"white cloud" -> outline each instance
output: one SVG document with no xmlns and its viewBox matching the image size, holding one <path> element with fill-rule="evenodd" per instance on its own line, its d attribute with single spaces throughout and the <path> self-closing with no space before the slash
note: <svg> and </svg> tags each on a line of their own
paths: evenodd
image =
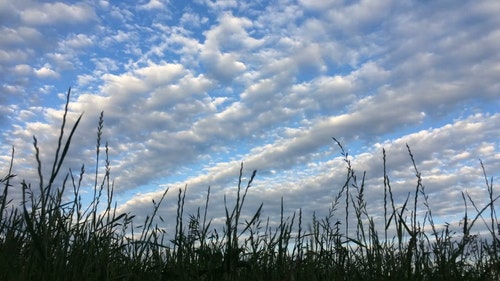
<svg viewBox="0 0 500 281">
<path fill-rule="evenodd" d="M 134 36 L 130 33 L 127 33 L 121 30 L 117 30 L 119 31 L 115 35 L 110 38 L 114 39 L 117 42 L 121 43 L 132 39 L 131 36 Z"/>
<path fill-rule="evenodd" d="M 35 69 L 34 72 L 38 77 L 43 78 L 59 78 L 60 76 L 60 74 L 53 70 L 50 65 L 47 64 L 42 67 L 38 69 Z"/>
<path fill-rule="evenodd" d="M 30 50 L 26 51 L 20 50 L 0 50 L 0 62 L 4 63 L 19 62 L 26 62 L 30 56 Z"/>
<path fill-rule="evenodd" d="M 108 8 L 109 6 L 109 1 L 104 0 L 100 0 L 102 1 L 99 1 L 99 5 L 103 8 Z"/>
<path fill-rule="evenodd" d="M 158 9 L 162 10 L 166 8 L 166 3 L 163 2 L 165 1 L 159 0 L 149 0 L 149 2 L 145 4 L 139 6 L 140 9 L 151 10 Z"/>
<path fill-rule="evenodd" d="M 414 188 L 414 175 L 405 144 L 410 145 L 424 176 L 427 191 L 452 203 L 465 187 L 479 197 L 482 179 L 476 158 L 481 158 L 494 175 L 499 168 L 498 141 L 498 102 L 500 63 L 496 12 L 498 5 L 493 1 L 466 1 L 458 5 L 430 2 L 360 1 L 346 3 L 342 1 L 277 1 L 271 2 L 199 1 L 186 8 L 174 2 L 142 1 L 150 10 L 140 10 L 136 4 L 99 2 L 82 5 L 54 4 L 9 5 L 9 13 L 22 15 L 16 20 L 0 8 L 1 31 L 6 37 L 0 44 L 0 83 L 2 110 L 2 143 L 19 143 L 19 166 L 29 167 L 33 133 L 40 137 L 40 142 L 49 144 L 56 140 L 64 91 L 69 85 L 76 83 L 70 106 L 71 118 L 85 111 L 69 166 L 78 168 L 81 162 L 92 162 L 97 116 L 104 109 L 105 123 L 104 137 L 110 141 L 113 177 L 123 209 L 145 214 L 147 203 L 163 185 L 177 187 L 189 183 L 192 202 L 211 184 L 214 201 L 234 192 L 229 188 L 235 182 L 241 161 L 245 162 L 246 174 L 256 167 L 259 171 L 249 203 L 266 202 L 265 209 L 271 215 L 279 211 L 276 204 L 283 195 L 289 210 L 327 208 L 335 190 L 345 177 L 345 166 L 331 137 L 340 138 L 350 152 L 356 171 L 367 170 L 371 208 L 377 211 L 380 201 L 382 146 L 389 152 L 387 162 L 397 198 L 404 199 L 409 188 Z M 440 215 L 447 216 L 461 208 L 460 204 L 446 204 L 431 199 Z M 168 5 L 171 15 L 153 8 Z M 43 79 L 59 77 L 50 88 Z M 133 200 L 127 196 L 134 191 L 142 194 Z M 50 161 L 50 149 L 42 156 Z"/>
<path fill-rule="evenodd" d="M 64 49 L 66 48 L 73 49 L 80 49 L 88 47 L 94 45 L 96 41 L 96 37 L 94 36 L 89 36 L 85 34 L 72 34 L 69 38 L 59 43 L 60 47 Z"/>
<path fill-rule="evenodd" d="M 134 15 L 132 11 L 126 8 L 121 8 L 123 7 L 113 5 L 110 9 L 109 16 L 115 19 L 117 19 L 123 23 L 129 22 L 129 21 L 133 20 L 134 16 Z"/>
<path fill-rule="evenodd" d="M 45 3 L 43 4 L 34 6 L 21 11 L 20 14 L 21 20 L 25 23 L 31 25 L 42 25 L 60 23 L 64 23 L 73 24 L 81 22 L 87 22 L 96 19 L 96 14 L 90 6 L 84 4 L 70 5 L 63 3 Z"/>
<path fill-rule="evenodd" d="M 463 135 L 465 130 L 474 130 L 468 133 L 477 136 L 479 132 L 490 131 L 486 127 L 493 128 L 494 121 L 500 116 L 477 116 L 432 130 L 420 132 L 380 144 L 376 144 L 368 153 L 356 155 L 350 159 L 359 177 L 363 170 L 367 170 L 366 198 L 371 198 L 367 205 L 371 213 L 383 212 L 382 207 L 376 202 L 381 202 L 383 195 L 377 187 L 381 185 L 382 167 L 382 146 L 387 150 L 388 175 L 392 180 L 393 191 L 397 205 L 403 203 L 409 188 L 413 190 L 416 181 L 410 158 L 406 149 L 406 143 L 409 143 L 414 154 L 417 166 L 422 173 L 427 194 L 435 216 L 443 218 L 457 212 L 463 211 L 461 203 L 451 206 L 449 202 L 461 202 L 460 189 L 456 189 L 456 183 L 467 186 L 479 205 L 483 200 L 474 189 L 477 185 L 479 189 L 483 181 L 477 157 L 486 157 L 493 168 L 500 165 L 498 156 L 493 155 L 489 152 L 472 155 L 467 155 L 469 148 L 462 145 L 469 142 L 454 143 L 455 138 Z M 301 171 L 289 168 L 294 166 L 293 161 L 301 161 L 308 163 L 321 154 L 316 154 L 310 149 L 305 150 L 311 140 L 304 136 L 288 142 L 277 143 L 256 148 L 244 157 L 246 175 L 254 168 L 259 169 L 256 181 L 250 193 L 253 197 L 249 204 L 265 203 L 265 209 L 271 214 L 279 214 L 279 205 L 273 204 L 283 197 L 286 204 L 286 214 L 301 207 L 306 215 L 315 210 L 319 216 L 326 211 L 333 197 L 343 183 L 345 168 L 343 161 L 335 156 L 341 154 L 332 141 L 330 145 L 333 149 L 329 153 L 331 160 L 313 162 Z M 216 164 L 206 169 L 205 173 L 191 178 L 185 182 L 172 183 L 167 186 L 176 187 L 188 183 L 188 193 L 195 193 L 209 185 L 212 186 L 212 197 L 215 202 L 229 192 L 227 184 L 238 176 L 239 160 Z M 122 205 L 122 211 L 137 210 L 146 202 L 158 197 L 162 191 L 139 195 Z M 471 160 L 470 166 L 462 166 L 461 162 L 454 162 L 452 167 L 449 163 L 437 161 L 428 162 L 432 159 L 446 160 L 447 156 L 441 153 L 459 154 Z M 278 177 L 267 177 L 266 170 L 270 172 L 280 170 Z M 429 148 L 426 139 L 433 139 L 437 146 Z M 469 126 L 469 122 L 479 122 L 482 126 Z M 305 204 L 304 198 L 308 198 L 315 204 Z M 449 173 L 451 168 L 458 169 L 458 173 Z M 308 156 L 303 159 L 299 156 Z M 284 165 L 288 168 L 283 170 Z M 217 210 L 217 206 L 212 207 Z"/>
<path fill-rule="evenodd" d="M 74 63 L 75 63 L 74 55 L 68 53 L 64 53 L 56 52 L 54 53 L 50 53 L 46 54 L 47 59 L 59 69 L 67 70 L 68 69 L 74 69 L 75 67 Z"/>
<path fill-rule="evenodd" d="M 152 65 L 138 69 L 134 73 L 138 75 L 141 79 L 143 81 L 147 83 L 153 87 L 157 86 L 161 84 L 168 84 L 175 78 L 186 72 L 183 66 L 178 64 L 164 64 L 162 65 Z"/>
<path fill-rule="evenodd" d="M 337 25 L 339 29 L 343 30 L 347 34 L 351 33 L 355 34 L 364 29 L 375 29 L 380 26 L 381 22 L 390 17 L 392 5 L 390 5 L 392 1 L 388 0 L 383 0 L 379 1 L 360 1 L 344 7 L 331 7 L 326 15 L 332 20 L 332 24 Z"/>
<path fill-rule="evenodd" d="M 208 74 L 224 83 L 228 83 L 240 73 L 247 69 L 245 64 L 239 60 L 238 53 L 241 51 L 249 51 L 261 45 L 264 41 L 250 37 L 245 29 L 251 27 L 252 23 L 248 19 L 235 17 L 228 13 L 224 13 L 219 20 L 220 24 L 206 33 L 206 38 L 200 55 L 203 62 L 209 71 Z"/>
<path fill-rule="evenodd" d="M 28 76 L 32 74 L 33 72 L 33 71 L 32 67 L 26 64 L 19 64 L 21 65 L 16 65 L 14 68 L 14 72 L 16 75 L 23 76 Z"/>
<path fill-rule="evenodd" d="M 1 46 L 22 46 L 25 44 L 29 44 L 33 42 L 40 42 L 43 36 L 40 31 L 39 31 L 34 28 L 22 26 L 15 28 L 10 28 L 5 26 L 1 27 L 0 31 L 3 35 L 2 40 L 0 43 Z"/>
<path fill-rule="evenodd" d="M 206 17 L 202 17 L 198 14 L 192 13 L 187 12 L 189 13 L 183 13 L 183 14 L 180 20 L 180 24 L 183 26 L 189 26 L 200 27 L 200 26 L 205 24 L 208 22 L 208 18 Z"/>
<path fill-rule="evenodd" d="M 238 6 L 238 2 L 234 0 L 196 0 L 195 2 L 206 5 L 211 9 L 213 9 L 218 11 L 225 10 L 230 8 L 234 8 Z"/>
<path fill-rule="evenodd" d="M 118 70 L 119 69 L 118 62 L 112 59 L 104 57 L 100 57 L 102 58 L 97 58 L 92 60 L 95 66 L 95 70 L 99 72 L 106 72 L 104 73 L 114 72 Z"/>
<path fill-rule="evenodd" d="M 208 53 L 201 54 L 207 67 L 207 68 L 212 71 L 208 74 L 213 76 L 224 83 L 228 83 L 238 75 L 238 74 L 243 72 L 246 68 L 245 64 L 240 61 L 238 61 L 236 56 L 232 54 L 228 53 Z"/>
<path fill-rule="evenodd" d="M 97 79 L 91 75 L 79 75 L 78 77 L 77 84 L 81 86 L 85 86 L 91 83 Z"/>
</svg>

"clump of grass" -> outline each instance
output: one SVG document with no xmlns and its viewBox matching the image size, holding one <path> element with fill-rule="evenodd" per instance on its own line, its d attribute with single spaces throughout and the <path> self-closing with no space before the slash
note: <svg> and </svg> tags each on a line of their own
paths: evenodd
<svg viewBox="0 0 500 281">
<path fill-rule="evenodd" d="M 251 214 L 245 214 L 244 205 L 248 191 L 256 175 L 255 170 L 246 185 L 242 184 L 243 164 L 240 169 L 235 201 L 224 200 L 225 225 L 220 229 L 212 228 L 212 220 L 207 217 L 210 198 L 210 186 L 207 191 L 205 207 L 185 216 L 184 209 L 187 187 L 179 190 L 173 237 L 167 236 L 167 232 L 157 221 L 166 221 L 158 211 L 169 189 L 152 206 L 152 213 L 136 226 L 134 214 L 118 213 L 113 198 L 114 185 L 110 179 L 110 165 L 107 142 L 101 152 L 104 116 L 101 112 L 97 128 L 96 159 L 92 198 L 85 207 L 80 196 L 85 175 L 85 165 L 76 173 L 70 169 L 65 175 L 62 168 L 82 115 L 78 117 L 65 137 L 70 90 L 68 91 L 66 104 L 51 170 L 47 178 L 43 174 L 37 137 L 32 137 L 39 183 L 35 187 L 23 180 L 18 187 L 12 185 L 15 151 L 13 147 L 7 174 L 0 181 L 3 188 L 0 199 L 0 280 L 281 280 L 499 280 L 499 228 L 494 204 L 499 197 L 494 194 L 493 179 L 488 179 L 482 162 L 489 203 L 479 207 L 467 192 L 462 193 L 464 208 L 462 228 L 458 233 L 447 224 L 441 230 L 435 222 L 422 179 L 411 149 L 407 146 L 409 157 L 415 173 L 416 185 L 403 202 L 396 202 L 386 167 L 386 153 L 383 149 L 383 225 L 377 225 L 374 215 L 369 213 L 365 196 L 365 173 L 359 178 L 353 168 L 347 153 L 339 142 L 334 138 L 346 165 L 346 179 L 333 198 L 326 216 L 318 217 L 315 213 L 308 225 L 301 211 L 285 214 L 285 203 L 282 198 L 278 225 L 271 225 L 271 219 L 262 217 L 263 203 Z M 15 204 L 9 193 L 12 188 L 22 188 L 22 201 L 20 205 Z M 472 228 L 482 221 L 489 233 L 489 237 L 475 235 Z M 416 212 L 425 211 L 424 219 L 420 221 Z M 104 154 L 104 167 L 100 167 L 102 154 Z"/>
</svg>

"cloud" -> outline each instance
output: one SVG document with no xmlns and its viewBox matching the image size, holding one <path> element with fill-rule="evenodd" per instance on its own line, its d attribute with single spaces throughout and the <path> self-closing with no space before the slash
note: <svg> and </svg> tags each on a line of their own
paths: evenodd
<svg viewBox="0 0 500 281">
<path fill-rule="evenodd" d="M 467 147 L 466 143 L 473 143 L 480 139 L 480 132 L 493 136 L 498 134 L 494 129 L 494 122 L 499 118 L 498 114 L 491 116 L 479 115 L 431 130 L 425 130 L 396 139 L 376 144 L 366 152 L 351 157 L 352 164 L 359 177 L 363 171 L 367 172 L 366 198 L 372 198 L 367 203 L 372 214 L 383 214 L 382 205 L 383 195 L 380 191 L 382 172 L 382 147 L 387 151 L 387 169 L 398 206 L 403 203 L 407 192 L 414 190 L 416 182 L 410 157 L 405 144 L 409 144 L 414 155 L 417 166 L 423 177 L 423 181 L 434 215 L 440 220 L 463 211 L 460 204 L 450 206 L 449 202 L 460 202 L 460 192 L 467 188 L 479 204 L 487 199 L 484 189 L 481 169 L 476 157 L 481 157 L 485 163 L 489 163 L 491 171 L 499 166 L 499 155 L 490 154 L 492 148 L 484 150 L 485 144 L 479 144 L 473 147 Z M 280 213 L 278 201 L 281 196 L 285 199 L 287 214 L 302 208 L 305 214 L 311 215 L 314 210 L 320 215 L 326 212 L 336 192 L 340 190 L 345 171 L 345 164 L 340 156 L 340 150 L 330 140 L 328 154 L 315 153 L 309 144 L 315 141 L 304 137 L 293 140 L 259 147 L 243 157 L 246 176 L 254 168 L 258 169 L 257 179 L 249 193 L 252 199 L 248 204 L 256 208 L 259 202 L 265 202 L 264 209 L 269 214 L 276 214 Z M 230 184 L 238 177 L 239 161 L 230 161 L 207 168 L 204 173 L 193 177 L 185 182 L 176 182 L 166 185 L 172 188 L 188 184 L 188 197 L 200 192 L 208 186 L 212 186 L 212 202 L 216 202 L 235 187 Z M 138 195 L 122 205 L 122 211 L 137 210 L 152 198 L 157 198 L 163 190 Z M 298 172 L 290 168 L 298 165 L 293 159 L 303 162 L 302 171 Z M 469 158 L 468 164 L 453 158 L 451 155 L 461 155 L 462 159 Z M 279 170 L 279 177 L 269 177 L 268 171 Z M 458 143 L 454 141 L 464 135 L 474 137 Z M 223 212 L 213 205 L 215 214 Z M 436 146 L 428 146 L 430 138 Z M 498 143 L 494 145 L 498 150 Z"/>
<path fill-rule="evenodd" d="M 466 188 L 478 199 L 484 190 L 477 158 L 481 158 L 494 176 L 498 170 L 498 116 L 499 68 L 497 3 L 493 1 L 467 1 L 453 6 L 443 3 L 309 1 L 245 2 L 225 1 L 199 1 L 184 5 L 172 2 L 143 1 L 139 4 L 100 2 L 81 4 L 23 2 L 0 4 L 0 30 L 5 38 L 0 43 L 1 136 L 4 152 L 10 150 L 7 144 L 15 143 L 20 167 L 32 172 L 32 135 L 39 137 L 44 164 L 51 162 L 50 144 L 56 142 L 66 88 L 73 85 L 70 107 L 70 122 L 85 111 L 67 166 L 76 172 L 82 163 L 94 163 L 96 126 L 100 112 L 104 111 L 103 139 L 109 140 L 112 169 L 120 209 L 145 214 L 149 209 L 148 203 L 167 187 L 174 189 L 188 184 L 188 198 L 194 207 L 203 200 L 207 186 L 212 186 L 214 207 L 218 208 L 225 194 L 233 196 L 241 161 L 246 177 L 255 168 L 259 172 L 251 192 L 250 208 L 264 201 L 266 214 L 278 214 L 282 195 L 288 211 L 327 209 L 345 177 L 345 164 L 331 136 L 341 139 L 359 176 L 367 170 L 367 192 L 370 208 L 380 212 L 382 185 L 382 147 L 387 151 L 387 163 L 397 199 L 400 203 L 415 186 L 414 170 L 405 143 L 410 145 L 437 213 L 449 219 L 462 208 L 460 192 Z M 167 198 L 175 201 L 164 209 L 175 207 L 176 193 L 171 191 Z M 171 14 L 165 15 L 162 9 L 167 5 Z"/>
<path fill-rule="evenodd" d="M 238 73 L 242 73 L 246 68 L 245 64 L 237 60 L 237 56 L 227 53 L 223 54 L 219 53 L 206 53 L 201 57 L 204 57 L 204 61 L 210 71 L 209 75 L 211 75 L 215 78 L 223 83 L 228 83 L 235 78 Z"/>
<path fill-rule="evenodd" d="M 158 9 L 162 10 L 166 8 L 166 4 L 161 0 L 149 0 L 149 2 L 145 4 L 139 6 L 139 9 L 149 10 Z"/>
<path fill-rule="evenodd" d="M 200 55 L 202 60 L 209 72 L 207 75 L 213 75 L 217 80 L 227 84 L 239 74 L 246 70 L 245 64 L 239 60 L 237 52 L 231 52 L 231 50 L 243 49 L 250 50 L 257 47 L 262 44 L 261 40 L 255 39 L 249 36 L 244 28 L 250 27 L 251 23 L 249 20 L 235 17 L 230 14 L 225 14 L 219 19 L 220 24 L 206 33 L 206 39 Z"/>
<path fill-rule="evenodd" d="M 0 28 L 3 35 L 3 39 L 0 43 L 1 46 L 16 47 L 24 46 L 31 43 L 36 42 L 40 42 L 43 36 L 40 31 L 34 28 L 22 26 L 15 28 L 4 27 L 6 26 Z"/>
<path fill-rule="evenodd" d="M 15 74 L 21 76 L 27 76 L 31 75 L 33 71 L 32 67 L 26 64 L 22 64 L 15 66 L 14 71 Z"/>
<path fill-rule="evenodd" d="M 34 70 L 35 75 L 36 75 L 40 78 L 58 78 L 60 75 L 58 73 L 51 69 L 50 65 L 47 65 L 47 64 L 42 67 Z"/>
<path fill-rule="evenodd" d="M 76 62 L 75 58 L 73 54 L 67 53 L 53 52 L 55 53 L 50 53 L 46 54 L 46 58 L 59 69 L 64 70 L 70 70 L 75 69 L 75 62 Z"/>
<path fill-rule="evenodd" d="M 84 4 L 70 5 L 63 3 L 57 2 L 55 3 L 46 3 L 29 7 L 20 12 L 20 17 L 23 23 L 30 25 L 46 25 L 62 23 L 73 24 L 95 20 L 97 17 L 93 9 L 89 6 Z"/>
<path fill-rule="evenodd" d="M 180 20 L 180 24 L 183 26 L 189 26 L 200 27 L 200 26 L 205 24 L 208 22 L 208 18 L 206 17 L 202 17 L 198 14 L 192 13 L 187 12 L 189 13 L 183 13 L 183 14 Z"/>
<path fill-rule="evenodd" d="M 361 1 L 340 8 L 332 7 L 328 10 L 327 14 L 335 25 L 344 32 L 348 34 L 353 33 L 355 34 L 362 30 L 378 28 L 384 20 L 390 17 L 391 13 L 392 4 L 390 0 L 376 1 L 378 2 L 366 1 Z"/>
<path fill-rule="evenodd" d="M 89 36 L 85 34 L 72 34 L 68 39 L 64 41 L 59 43 L 60 47 L 63 49 L 82 49 L 91 46 L 95 44 L 95 36 Z"/>
<path fill-rule="evenodd" d="M 205 5 L 209 8 L 217 11 L 221 11 L 236 7 L 238 6 L 238 2 L 234 0 L 197 0 L 194 2 Z"/>
<path fill-rule="evenodd" d="M 8 64 L 15 62 L 26 62 L 30 56 L 31 50 L 25 50 L 27 51 L 19 50 L 0 50 L 0 62 Z"/>
</svg>

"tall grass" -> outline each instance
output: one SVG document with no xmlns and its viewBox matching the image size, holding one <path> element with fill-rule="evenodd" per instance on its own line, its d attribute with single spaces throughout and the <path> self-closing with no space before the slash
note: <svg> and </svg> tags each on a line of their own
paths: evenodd
<svg viewBox="0 0 500 281">
<path fill-rule="evenodd" d="M 165 220 L 158 210 L 168 191 L 157 201 L 153 201 L 152 213 L 137 225 L 133 214 L 119 213 L 113 199 L 114 186 L 110 180 L 110 165 L 107 142 L 101 152 L 101 141 L 104 117 L 101 113 L 97 127 L 96 162 L 92 198 L 84 207 L 80 194 L 85 175 L 85 165 L 77 172 L 70 170 L 64 174 L 61 169 L 82 116 L 78 118 L 65 137 L 70 90 L 68 92 L 66 105 L 50 174 L 44 175 L 37 138 L 33 137 L 34 157 L 37 165 L 38 185 L 22 181 L 18 187 L 12 185 L 15 151 L 13 147 L 9 171 L 0 181 L 3 187 L 0 199 L 0 280 L 280 280 L 500 280 L 498 226 L 494 204 L 499 197 L 494 194 L 493 179 L 488 179 L 482 164 L 489 203 L 479 207 L 467 192 L 462 193 L 464 211 L 461 233 L 456 233 L 447 225 L 441 229 L 435 222 L 425 189 L 411 149 L 407 147 L 409 158 L 413 166 L 416 182 L 414 189 L 403 202 L 396 202 L 386 167 L 386 154 L 383 150 L 383 225 L 377 225 L 374 215 L 369 213 L 365 196 L 365 173 L 359 179 L 341 143 L 333 139 L 340 149 L 346 165 L 346 180 L 333 198 L 326 217 L 313 216 L 309 222 L 303 218 L 302 210 L 288 215 L 283 212 L 285 203 L 282 198 L 278 225 L 272 225 L 269 218 L 262 217 L 263 203 L 252 213 L 244 214 L 243 208 L 250 187 L 256 175 L 255 170 L 246 185 L 242 184 L 243 164 L 240 170 L 235 202 L 224 199 L 225 225 L 220 229 L 213 228 L 211 219 L 207 217 L 210 195 L 210 187 L 207 192 L 205 205 L 193 214 L 183 215 L 187 188 L 178 192 L 176 223 L 173 237 L 167 237 L 165 229 L 155 222 Z M 8 192 L 19 187 L 22 191 L 22 204 L 16 205 Z M 490 232 L 486 237 L 474 234 L 473 227 L 480 223 Z M 422 220 L 417 214 L 420 203 L 424 206 L 425 214 Z M 98 166 L 104 156 L 104 167 Z"/>
</svg>

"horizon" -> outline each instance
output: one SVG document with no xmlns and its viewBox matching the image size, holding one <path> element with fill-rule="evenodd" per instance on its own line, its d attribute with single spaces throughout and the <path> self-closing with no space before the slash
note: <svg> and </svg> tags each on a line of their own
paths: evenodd
<svg viewBox="0 0 500 281">
<path fill-rule="evenodd" d="M 76 174 L 85 163 L 86 186 L 92 186 L 95 162 L 96 138 L 99 115 L 104 112 L 99 175 L 103 174 L 104 145 L 108 141 L 112 178 L 119 212 L 132 212 L 142 219 L 152 210 L 152 200 L 159 200 L 166 188 L 170 189 L 161 212 L 167 214 L 176 209 L 177 189 L 187 186 L 186 205 L 188 214 L 203 206 L 207 188 L 211 186 L 211 205 L 219 209 L 225 195 L 232 196 L 236 190 L 240 165 L 244 165 L 244 181 L 257 169 L 247 202 L 250 214 L 264 201 L 264 216 L 279 217 L 281 197 L 288 215 L 301 208 L 306 215 L 325 213 L 345 179 L 345 165 L 341 150 L 332 138 L 338 139 L 346 151 L 359 181 L 366 170 L 365 198 L 372 198 L 368 207 L 380 215 L 383 192 L 382 148 L 387 151 L 387 168 L 397 203 L 402 204 L 409 192 L 415 192 L 416 176 L 406 145 L 411 148 L 435 217 L 443 224 L 459 225 L 464 213 L 463 192 L 467 191 L 480 207 L 489 200 L 479 158 L 484 164 L 488 178 L 498 178 L 500 169 L 499 139 L 500 109 L 500 4 L 495 1 L 431 2 L 369 1 L 218 1 L 202 0 L 180 3 L 156 0 L 117 4 L 98 0 L 44 3 L 26 1 L 0 4 L 0 21 L 3 37 L 0 41 L 0 118 L 1 132 L 0 171 L 6 176 L 12 147 L 16 149 L 13 173 L 26 180 L 37 178 L 33 149 L 33 135 L 37 137 L 45 174 L 49 173 L 68 89 L 72 88 L 67 127 L 84 112 L 64 168 Z M 216 218 L 222 215 L 222 209 L 213 214 Z"/>
</svg>

